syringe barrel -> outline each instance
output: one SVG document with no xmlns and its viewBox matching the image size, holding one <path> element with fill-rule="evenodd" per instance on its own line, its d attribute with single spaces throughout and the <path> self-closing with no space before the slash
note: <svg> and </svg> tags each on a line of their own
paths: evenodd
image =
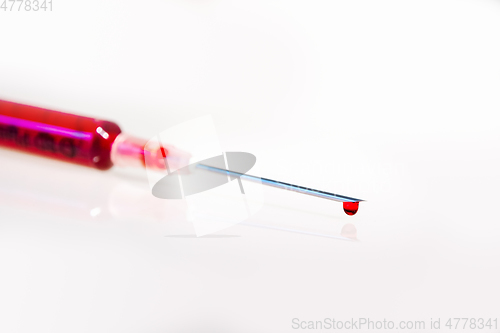
<svg viewBox="0 0 500 333">
<path fill-rule="evenodd" d="M 116 123 L 31 106 L 0 100 L 0 145 L 23 151 L 94 168 L 104 170 L 111 168 L 114 164 L 111 160 L 111 148 L 117 136 L 122 132 Z"/>
</svg>

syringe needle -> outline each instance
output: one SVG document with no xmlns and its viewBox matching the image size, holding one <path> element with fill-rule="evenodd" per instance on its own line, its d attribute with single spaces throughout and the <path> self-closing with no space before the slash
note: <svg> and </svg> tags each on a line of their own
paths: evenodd
<svg viewBox="0 0 500 333">
<path fill-rule="evenodd" d="M 222 173 L 242 179 L 261 183 L 265 185 L 287 190 L 304 194 L 336 201 L 343 202 L 344 211 L 349 215 L 354 215 L 357 211 L 359 206 L 359 202 L 364 200 L 354 198 L 333 193 L 310 188 L 274 180 L 266 178 L 258 177 L 238 172 L 215 167 L 203 164 L 197 164 L 197 167 L 207 170 Z"/>
</svg>

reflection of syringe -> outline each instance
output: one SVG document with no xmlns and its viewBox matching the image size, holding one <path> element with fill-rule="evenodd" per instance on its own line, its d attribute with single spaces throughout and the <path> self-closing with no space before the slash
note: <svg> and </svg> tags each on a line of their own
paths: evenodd
<svg viewBox="0 0 500 333">
<path fill-rule="evenodd" d="M 182 166 L 187 164 L 190 155 L 171 146 L 149 146 L 145 148 L 147 140 L 136 138 L 122 133 L 118 125 L 112 122 L 39 108 L 0 100 L 0 145 L 56 159 L 104 170 L 110 169 L 113 165 L 122 166 L 144 166 L 145 157 L 151 156 L 151 160 L 158 161 L 156 166 L 160 171 L 165 169 L 164 158 L 168 160 L 170 167 L 174 167 L 178 164 Z"/>
<path fill-rule="evenodd" d="M 13 210 L 25 210 L 27 206 L 33 212 L 68 218 L 68 221 L 113 221 L 120 222 L 130 220 L 160 228 L 166 235 L 174 237 L 180 233 L 192 233 L 192 225 L 186 218 L 187 204 L 178 200 L 159 200 L 153 196 L 142 180 L 128 179 L 119 172 L 114 172 L 109 176 L 98 173 L 80 173 L 75 177 L 76 170 L 71 168 L 60 170 L 56 181 L 51 177 L 40 177 L 40 174 L 50 174 L 53 163 L 43 163 L 38 166 L 39 172 L 19 172 L 23 165 L 23 161 L 12 158 L 13 152 L 8 152 L 2 158 L 2 171 L 0 177 L 0 210 L 4 212 L 3 207 Z M 357 235 L 351 231 L 356 228 L 351 224 L 342 225 L 344 220 L 331 219 L 330 215 L 323 215 L 315 211 L 300 209 L 283 209 L 283 207 L 271 202 L 267 204 L 268 213 L 282 215 L 283 221 L 269 218 L 264 221 L 257 219 L 241 223 L 245 227 L 263 228 L 280 232 L 293 233 L 343 240 L 355 240 Z M 289 218 L 293 214 L 299 221 L 307 219 L 308 223 L 290 223 Z"/>
</svg>

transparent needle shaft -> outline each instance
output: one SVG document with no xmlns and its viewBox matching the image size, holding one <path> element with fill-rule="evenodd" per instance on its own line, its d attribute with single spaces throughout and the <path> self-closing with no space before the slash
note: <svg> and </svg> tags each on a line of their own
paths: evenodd
<svg viewBox="0 0 500 333">
<path fill-rule="evenodd" d="M 359 202 L 363 200 L 345 196 L 319 190 L 304 187 L 296 185 L 278 181 L 270 179 L 258 177 L 237 172 L 206 165 L 202 164 L 197 164 L 197 167 L 207 170 L 222 173 L 242 179 L 261 183 L 265 185 L 295 192 L 336 201 L 341 202 Z"/>
</svg>

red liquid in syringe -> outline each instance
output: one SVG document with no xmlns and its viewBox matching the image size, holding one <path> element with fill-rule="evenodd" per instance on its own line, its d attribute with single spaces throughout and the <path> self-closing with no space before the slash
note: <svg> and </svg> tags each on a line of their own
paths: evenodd
<svg viewBox="0 0 500 333">
<path fill-rule="evenodd" d="M 0 144 L 6 146 L 49 157 L 92 167 L 103 170 L 108 169 L 113 165 L 110 155 L 111 146 L 116 138 L 121 132 L 119 126 L 111 122 L 54 111 L 39 108 L 0 100 Z"/>
<path fill-rule="evenodd" d="M 114 165 L 125 166 L 144 166 L 146 154 L 153 157 L 147 160 L 157 162 L 152 166 L 162 170 L 166 167 L 163 158 L 175 156 L 177 160 L 181 159 L 188 160 L 190 155 L 170 146 L 156 146 L 145 148 L 148 141 L 123 134 L 119 126 L 112 122 L 55 111 L 21 104 L 0 100 L 0 145 L 11 148 L 60 160 L 74 163 L 103 170 L 107 170 Z"/>
</svg>

